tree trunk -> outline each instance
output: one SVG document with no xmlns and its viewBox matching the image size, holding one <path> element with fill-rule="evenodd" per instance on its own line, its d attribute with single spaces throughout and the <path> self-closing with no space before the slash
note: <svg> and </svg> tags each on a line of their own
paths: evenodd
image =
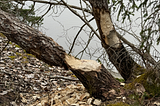
<svg viewBox="0 0 160 106">
<path fill-rule="evenodd" d="M 97 98 L 104 100 L 105 100 L 110 96 L 108 96 L 110 92 L 107 92 L 110 90 L 119 87 L 119 82 L 116 80 L 114 78 L 105 68 L 103 65 L 93 60 L 80 60 L 76 59 L 73 57 L 66 54 L 62 47 L 57 44 L 52 38 L 46 36 L 40 32 L 19 21 L 13 16 L 1 10 L 0 11 L 0 32 L 4 34 L 9 40 L 15 42 L 29 53 L 33 54 L 34 55 L 39 59 L 43 61 L 52 66 L 52 65 L 56 66 L 65 67 L 66 69 L 70 69 L 82 83 L 91 95 Z"/>
<path fill-rule="evenodd" d="M 117 33 L 111 20 L 110 12 L 109 12 L 107 0 L 88 0 L 92 6 L 93 12 L 93 14 L 95 18 L 99 31 L 101 39 L 102 45 L 105 49 L 108 54 L 109 58 L 109 59 L 119 72 L 123 78 L 127 81 L 134 79 L 137 74 L 134 70 L 135 68 L 140 67 L 130 56 L 129 54 L 123 45 L 120 40 L 117 36 L 118 33 Z"/>
<path fill-rule="evenodd" d="M 66 60 L 69 65 L 71 70 L 77 77 L 82 83 L 91 95 L 104 101 L 107 99 L 111 99 L 109 98 L 110 92 L 107 91 L 110 91 L 112 89 L 117 89 L 119 87 L 119 83 L 106 69 L 102 64 L 100 64 L 93 60 L 78 60 L 71 56 L 67 56 Z"/>
</svg>

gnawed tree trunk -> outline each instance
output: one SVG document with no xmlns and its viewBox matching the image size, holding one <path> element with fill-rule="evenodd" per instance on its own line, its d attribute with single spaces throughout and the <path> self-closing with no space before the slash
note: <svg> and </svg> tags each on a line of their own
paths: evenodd
<svg viewBox="0 0 160 106">
<path fill-rule="evenodd" d="M 67 64 L 69 64 L 70 68 L 72 71 L 78 78 L 83 84 L 90 94 L 96 98 L 99 98 L 104 101 L 104 100 L 109 99 L 109 90 L 114 89 L 118 87 L 119 87 L 119 82 L 117 82 L 114 78 L 106 69 L 102 64 L 100 64 L 93 60 L 78 60 L 71 56 L 67 56 L 66 59 Z"/>
<path fill-rule="evenodd" d="M 47 63 L 52 66 L 52 65 L 56 66 L 65 67 L 66 69 L 70 69 L 82 83 L 91 95 L 95 97 L 100 99 L 105 100 L 108 98 L 109 90 L 119 87 L 119 82 L 116 80 L 114 78 L 105 68 L 103 65 L 93 60 L 80 60 L 76 59 L 73 57 L 66 54 L 62 47 L 57 44 L 52 38 L 46 36 L 40 32 L 19 21 L 13 16 L 1 10 L 0 11 L 0 32 L 4 34 L 9 40 L 15 42 L 29 53 L 33 54 L 34 55 L 39 59 Z"/>
<path fill-rule="evenodd" d="M 92 6 L 93 14 L 95 18 L 99 31 L 101 39 L 102 45 L 105 49 L 108 54 L 109 58 L 109 59 L 119 72 L 123 78 L 127 81 L 134 79 L 137 75 L 137 73 L 133 70 L 136 69 L 138 67 L 140 67 L 130 56 L 129 54 L 123 45 L 120 40 L 117 36 L 118 33 L 117 33 L 111 20 L 110 11 L 109 13 L 108 4 L 108 0 L 86 0 L 89 1 Z M 141 72 L 140 74 L 142 74 Z M 142 69 L 143 71 L 143 68 Z"/>
</svg>

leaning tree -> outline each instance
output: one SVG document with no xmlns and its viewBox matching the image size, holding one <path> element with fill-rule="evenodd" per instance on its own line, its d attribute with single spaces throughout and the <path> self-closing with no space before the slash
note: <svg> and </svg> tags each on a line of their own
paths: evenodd
<svg viewBox="0 0 160 106">
<path fill-rule="evenodd" d="M 152 85 L 158 89 L 153 93 L 159 93 L 158 91 L 160 79 L 159 78 L 159 63 L 150 54 L 150 50 L 155 36 L 158 35 L 157 40 L 157 44 L 160 40 L 159 31 L 160 26 L 159 13 L 159 9 L 160 4 L 158 0 L 152 1 L 154 2 L 149 2 L 146 0 L 139 2 L 133 1 L 129 1 L 125 3 L 123 1 L 107 0 L 80 0 L 80 7 L 74 6 L 68 4 L 63 0 L 44 1 L 42 0 L 31 0 L 33 4 L 29 11 L 19 10 L 18 11 L 19 5 L 24 6 L 27 0 L 22 0 L 18 1 L 14 0 L 9 3 L 17 4 L 18 7 L 15 9 L 12 7 L 8 9 L 1 8 L 0 13 L 0 32 L 4 34 L 9 40 L 15 42 L 29 53 L 33 54 L 39 59 L 43 61 L 52 66 L 58 66 L 63 67 L 66 69 L 70 69 L 82 83 L 91 95 L 97 98 L 104 100 L 108 99 L 109 95 L 111 89 L 115 89 L 121 85 L 109 72 L 104 66 L 104 65 L 93 60 L 82 60 L 78 59 L 71 55 L 66 53 L 63 48 L 59 45 L 51 38 L 46 36 L 39 31 L 35 29 L 35 24 L 42 21 L 44 15 L 46 15 L 48 11 L 52 9 L 52 6 L 56 6 L 58 5 L 67 7 L 70 11 L 81 19 L 85 23 L 84 26 L 87 25 L 98 39 L 100 40 L 102 46 L 105 50 L 108 55 L 110 61 L 116 68 L 127 83 L 131 82 L 130 86 L 134 85 L 137 82 L 142 83 L 150 93 L 152 88 L 148 88 L 148 85 Z M 140 9 L 144 11 L 141 11 L 142 18 L 141 16 L 141 26 L 142 28 L 140 32 L 140 45 L 141 46 L 137 47 L 126 39 L 117 31 L 117 27 L 125 32 L 125 29 L 121 28 L 114 24 L 111 18 L 111 11 L 118 11 L 118 19 L 122 17 L 122 23 L 128 18 L 129 22 L 131 22 L 131 15 L 133 15 L 135 11 Z M 49 7 L 46 13 L 40 17 L 28 17 L 34 15 L 34 3 L 41 3 L 48 4 Z M 129 52 L 123 44 L 126 44 L 135 52 L 140 56 L 144 63 L 144 67 L 139 65 L 133 58 Z M 99 35 L 97 32 L 91 25 L 89 20 L 87 20 L 86 13 L 92 14 L 97 24 Z M 149 13 L 144 9 L 148 7 L 154 12 Z M 13 12 L 22 14 L 18 16 L 19 20 L 16 17 L 16 15 L 10 14 Z M 75 10 L 82 10 L 83 18 L 79 13 Z M 83 2 L 88 8 L 83 8 L 82 3 Z M 27 13 L 28 20 L 24 18 L 26 13 Z M 138 75 L 142 75 L 141 76 L 137 78 Z M 8 10 L 13 10 L 11 12 Z M 26 22 L 22 23 L 21 21 Z M 131 32 L 126 31 L 127 33 Z M 158 19 L 155 21 L 153 20 Z M 139 79 L 142 78 L 142 80 Z"/>
</svg>

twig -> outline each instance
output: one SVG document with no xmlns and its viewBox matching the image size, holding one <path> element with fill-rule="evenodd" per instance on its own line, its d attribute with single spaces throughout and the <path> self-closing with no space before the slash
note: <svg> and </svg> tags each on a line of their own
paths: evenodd
<svg viewBox="0 0 160 106">
<path fill-rule="evenodd" d="M 68 54 L 70 54 L 72 51 L 77 38 L 78 38 L 78 36 L 82 30 L 83 28 L 86 24 L 86 22 L 80 29 L 76 35 L 76 36 L 73 41 L 71 48 Z M 89 22 L 93 20 L 95 18 L 93 18 L 89 20 Z"/>
<path fill-rule="evenodd" d="M 39 3 L 49 4 L 54 5 L 65 5 L 62 3 L 58 2 L 56 3 L 52 1 L 51 3 L 51 1 L 39 0 L 20 0 L 23 1 L 31 1 Z M 72 8 L 79 10 L 82 10 L 81 7 L 76 6 L 67 4 L 69 6 Z M 92 14 L 92 12 L 88 9 L 84 8 L 83 10 L 88 13 Z M 13 1 L 15 0 L 10 0 Z"/>
<path fill-rule="evenodd" d="M 50 76 L 50 79 L 63 79 L 73 81 L 79 81 L 79 79 L 73 78 L 75 79 L 63 76 Z"/>
<path fill-rule="evenodd" d="M 131 48 L 143 58 L 151 63 L 151 64 L 156 65 L 157 63 L 151 56 L 150 54 L 146 53 L 142 53 L 141 50 L 135 47 L 134 44 L 131 43 L 121 35 L 117 32 L 117 36 L 126 44 L 130 46 Z"/>
<path fill-rule="evenodd" d="M 87 20 L 87 19 L 82 5 L 82 1 L 80 0 L 80 4 L 82 9 L 83 17 L 84 15 L 84 20 L 88 21 Z"/>
<path fill-rule="evenodd" d="M 52 5 L 50 4 L 49 8 L 48 9 L 37 21 L 37 23 L 50 11 Z M 32 24 L 31 27 L 33 24 L 32 22 Z"/>
<path fill-rule="evenodd" d="M 128 31 L 122 28 L 115 24 L 116 27 L 121 30 L 125 32 L 126 32 L 131 35 L 135 38 L 140 42 L 141 42 L 137 35 L 133 33 L 131 33 Z M 133 31 L 132 30 L 132 32 L 133 32 Z"/>
<path fill-rule="evenodd" d="M 82 54 L 80 58 L 81 59 L 83 55 L 83 53 L 86 49 L 88 46 L 90 42 L 93 37 L 94 33 L 89 37 L 89 38 L 85 48 L 81 51 L 74 57 L 77 57 L 81 52 Z"/>
<path fill-rule="evenodd" d="M 100 36 L 98 34 L 94 29 L 89 23 L 90 22 L 88 22 L 81 17 L 83 16 L 81 16 L 74 10 L 65 2 L 63 1 L 65 0 L 61 0 L 66 7 L 73 13 L 77 16 L 85 23 L 86 23 L 89 28 L 94 32 L 97 37 L 97 38 L 101 40 Z"/>
</svg>

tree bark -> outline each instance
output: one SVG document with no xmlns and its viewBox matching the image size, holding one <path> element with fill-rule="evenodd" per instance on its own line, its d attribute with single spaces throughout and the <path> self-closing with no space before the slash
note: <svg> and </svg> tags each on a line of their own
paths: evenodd
<svg viewBox="0 0 160 106">
<path fill-rule="evenodd" d="M 34 55 L 39 59 L 43 61 L 52 66 L 56 66 L 65 67 L 66 69 L 70 69 L 82 83 L 89 93 L 96 98 L 102 99 L 103 101 L 107 99 L 108 99 L 109 92 L 108 91 L 115 88 L 119 87 L 119 82 L 107 71 L 103 65 L 93 60 L 79 60 L 70 55 L 66 54 L 62 47 L 55 42 L 52 38 L 46 36 L 37 30 L 17 20 L 14 16 L 7 13 L 1 10 L 0 11 L 0 32 L 4 34 L 9 40 L 14 42 L 16 43 L 24 49 L 25 49 L 27 53 L 30 53 Z"/>
<path fill-rule="evenodd" d="M 101 99 L 103 101 L 104 101 L 111 98 L 109 98 L 110 92 L 107 91 L 110 91 L 112 89 L 117 89 L 118 86 L 119 88 L 119 83 L 106 69 L 102 64 L 100 64 L 93 60 L 78 60 L 71 56 L 67 56 L 66 60 L 69 65 L 71 70 L 77 77 L 82 83 L 88 91 L 93 97 Z"/>
<path fill-rule="evenodd" d="M 137 73 L 135 72 L 134 71 L 135 68 L 139 67 L 139 66 L 130 56 L 128 52 L 123 45 L 117 35 L 119 33 L 117 33 L 111 20 L 110 12 L 109 12 L 107 0 L 88 0 L 92 6 L 93 14 L 95 18 L 99 31 L 101 39 L 102 46 L 103 46 L 108 54 L 109 58 L 109 59 L 119 72 L 124 79 L 125 81 L 129 81 L 133 79 L 137 76 Z"/>
</svg>

